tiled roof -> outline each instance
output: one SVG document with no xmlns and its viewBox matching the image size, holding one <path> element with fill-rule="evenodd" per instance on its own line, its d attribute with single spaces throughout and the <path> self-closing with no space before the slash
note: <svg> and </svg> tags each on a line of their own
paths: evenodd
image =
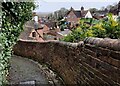
<svg viewBox="0 0 120 86">
<path fill-rule="evenodd" d="M 33 39 L 29 37 L 29 35 L 34 28 L 30 27 L 24 26 L 24 31 L 22 32 L 21 33 L 19 37 L 19 39 L 30 40 L 31 40 Z"/>
<path fill-rule="evenodd" d="M 30 40 L 31 40 L 33 39 L 29 37 L 30 34 L 34 28 L 34 22 L 32 21 L 30 21 L 26 22 L 26 23 L 23 28 L 24 29 L 23 32 L 22 31 L 19 37 L 19 39 Z M 39 24 L 38 28 L 39 26 L 39 30 L 40 29 L 43 27 Z"/>
<path fill-rule="evenodd" d="M 46 34 L 49 34 L 55 36 L 57 35 L 57 32 L 55 30 L 51 30 Z"/>
</svg>

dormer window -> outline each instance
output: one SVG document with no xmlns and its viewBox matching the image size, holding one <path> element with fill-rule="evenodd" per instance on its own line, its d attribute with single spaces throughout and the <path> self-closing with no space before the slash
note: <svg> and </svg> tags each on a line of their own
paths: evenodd
<svg viewBox="0 0 120 86">
<path fill-rule="evenodd" d="M 32 32 L 32 37 L 36 37 L 36 33 L 34 32 Z"/>
</svg>

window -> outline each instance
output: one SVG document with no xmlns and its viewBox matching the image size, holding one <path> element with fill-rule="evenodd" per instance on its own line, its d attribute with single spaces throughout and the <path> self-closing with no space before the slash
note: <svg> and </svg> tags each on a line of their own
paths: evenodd
<svg viewBox="0 0 120 86">
<path fill-rule="evenodd" d="M 57 40 L 57 38 L 54 38 L 54 40 Z"/>
<path fill-rule="evenodd" d="M 34 32 L 32 32 L 32 37 L 36 37 L 36 33 Z"/>
</svg>

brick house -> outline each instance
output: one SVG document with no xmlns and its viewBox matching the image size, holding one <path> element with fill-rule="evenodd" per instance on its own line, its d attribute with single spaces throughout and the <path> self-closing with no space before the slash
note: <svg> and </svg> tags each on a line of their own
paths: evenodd
<svg viewBox="0 0 120 86">
<path fill-rule="evenodd" d="M 80 18 L 92 18 L 92 15 L 90 11 L 88 10 L 84 10 L 84 7 L 81 7 L 81 10 L 74 10 L 71 6 L 70 11 L 69 10 L 65 16 L 67 22 L 73 24 L 73 25 L 77 24 Z"/>
</svg>

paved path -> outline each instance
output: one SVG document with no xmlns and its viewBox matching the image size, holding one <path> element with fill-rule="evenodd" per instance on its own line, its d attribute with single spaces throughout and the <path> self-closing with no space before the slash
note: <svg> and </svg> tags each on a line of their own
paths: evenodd
<svg viewBox="0 0 120 86">
<path fill-rule="evenodd" d="M 18 83 L 26 81 L 36 81 L 37 83 L 44 84 L 48 84 L 48 81 L 45 77 L 38 65 L 38 64 L 33 61 L 26 58 L 23 58 L 19 56 L 13 56 L 10 61 L 10 67 L 11 65 L 10 69 L 9 74 L 10 72 L 10 78 L 9 76 L 10 80 L 10 83 Z"/>
</svg>

